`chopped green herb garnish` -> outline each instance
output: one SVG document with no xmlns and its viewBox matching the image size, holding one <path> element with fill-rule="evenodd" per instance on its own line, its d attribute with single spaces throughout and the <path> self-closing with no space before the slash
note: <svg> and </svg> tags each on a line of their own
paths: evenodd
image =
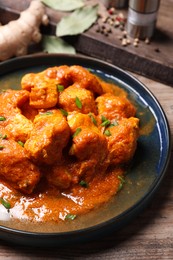
<svg viewBox="0 0 173 260">
<path fill-rule="evenodd" d="M 2 150 L 6 147 L 0 145 L 0 150 Z"/>
<path fill-rule="evenodd" d="M 122 189 L 123 185 L 125 182 L 124 178 L 122 176 L 118 176 L 118 178 L 120 181 L 120 182 L 119 186 L 118 191 Z"/>
<path fill-rule="evenodd" d="M 111 121 L 104 116 L 102 114 L 101 119 L 102 121 L 101 126 L 107 127 L 106 126 L 110 125 Z"/>
<path fill-rule="evenodd" d="M 64 86 L 62 85 L 57 85 L 57 88 L 58 92 L 62 92 L 64 90 Z"/>
<path fill-rule="evenodd" d="M 9 202 L 2 198 L 0 198 L 0 202 L 6 209 L 10 209 L 11 208 L 11 204 Z"/>
<path fill-rule="evenodd" d="M 121 181 L 118 188 L 118 192 L 119 191 L 122 189 L 123 185 L 123 183 Z"/>
<path fill-rule="evenodd" d="M 101 125 L 101 126 L 105 126 L 105 127 L 110 125 L 111 121 L 110 123 L 110 120 L 105 120 Z"/>
<path fill-rule="evenodd" d="M 7 119 L 3 116 L 0 116 L 0 121 L 5 121 Z"/>
<path fill-rule="evenodd" d="M 102 122 L 109 120 L 103 115 L 101 115 L 101 118 Z"/>
<path fill-rule="evenodd" d="M 70 213 L 66 215 L 65 220 L 73 220 L 78 216 L 74 214 L 70 214 Z"/>
<path fill-rule="evenodd" d="M 104 134 L 107 136 L 111 136 L 111 133 L 108 129 L 104 131 Z"/>
<path fill-rule="evenodd" d="M 80 109 L 82 108 L 82 104 L 79 98 L 76 96 L 75 101 L 76 106 Z"/>
<path fill-rule="evenodd" d="M 24 143 L 21 141 L 16 142 L 23 147 L 24 147 Z"/>
<path fill-rule="evenodd" d="M 83 180 L 82 180 L 79 182 L 80 186 L 87 188 L 89 187 L 87 186 L 89 186 L 87 182 Z"/>
<path fill-rule="evenodd" d="M 118 178 L 122 183 L 125 183 L 125 181 L 123 177 L 119 175 Z"/>
<path fill-rule="evenodd" d="M 83 130 L 81 128 L 77 128 L 75 132 L 72 137 L 74 138 L 75 137 Z"/>
<path fill-rule="evenodd" d="M 68 112 L 66 110 L 62 109 L 60 109 L 61 112 L 63 116 L 68 116 Z"/>
<path fill-rule="evenodd" d="M 0 138 L 5 139 L 7 139 L 7 135 L 6 134 L 2 135 L 4 134 L 0 134 Z"/>
<path fill-rule="evenodd" d="M 52 111 L 48 111 L 44 113 L 39 114 L 42 116 L 51 115 L 54 113 Z"/>
<path fill-rule="evenodd" d="M 95 118 L 92 114 L 93 113 L 90 113 L 88 114 L 91 119 L 91 121 L 95 124 L 93 125 L 97 125 L 97 122 Z"/>
</svg>

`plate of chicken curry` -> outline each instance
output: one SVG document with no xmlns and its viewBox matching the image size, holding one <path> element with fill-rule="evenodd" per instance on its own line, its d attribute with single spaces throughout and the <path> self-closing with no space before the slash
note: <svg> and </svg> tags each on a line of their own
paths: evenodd
<svg viewBox="0 0 173 260">
<path fill-rule="evenodd" d="M 165 173 L 169 159 L 170 151 L 170 133 L 168 123 L 160 104 L 144 85 L 126 72 L 112 65 L 97 60 L 76 55 L 58 55 L 45 54 L 12 59 L 0 64 L 0 165 L 0 238 L 27 244 L 51 245 L 67 243 L 72 240 L 88 239 L 112 229 L 118 229 L 143 208 L 158 188 Z"/>
</svg>

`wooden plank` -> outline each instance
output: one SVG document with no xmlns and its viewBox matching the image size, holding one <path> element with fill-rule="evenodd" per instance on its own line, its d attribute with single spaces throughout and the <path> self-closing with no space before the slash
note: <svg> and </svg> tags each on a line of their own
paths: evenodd
<svg viewBox="0 0 173 260">
<path fill-rule="evenodd" d="M 157 28 L 154 36 L 149 45 L 148 45 L 143 41 L 140 42 L 138 47 L 134 47 L 133 44 L 123 47 L 119 38 L 122 34 L 122 31 L 118 28 L 112 28 L 112 33 L 107 36 L 96 32 L 97 28 L 97 25 L 93 25 L 88 31 L 80 35 L 71 37 L 66 37 L 66 40 L 75 46 L 77 52 L 104 60 L 117 66 L 148 77 L 167 84 L 173 86 L 173 31 L 172 22 L 173 0 L 167 0 L 165 1 L 161 1 L 158 17 Z M 20 12 L 28 7 L 31 0 L 15 0 L 17 1 L 9 0 L 0 0 L 0 15 L 2 23 L 6 23 L 10 20 L 18 18 Z M 50 26 L 47 28 L 43 28 L 42 32 L 50 34 L 54 33 L 56 24 L 64 14 L 53 10 L 49 8 L 46 9 L 50 19 Z M 122 11 L 127 18 L 127 10 L 122 10 Z M 98 23 L 102 22 L 100 17 Z"/>
</svg>

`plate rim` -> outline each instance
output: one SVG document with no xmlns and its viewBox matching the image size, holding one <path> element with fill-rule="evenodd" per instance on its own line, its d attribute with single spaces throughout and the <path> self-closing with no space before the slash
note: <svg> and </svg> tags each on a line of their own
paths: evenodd
<svg viewBox="0 0 173 260">
<path fill-rule="evenodd" d="M 161 114 L 165 124 L 168 139 L 167 142 L 167 152 L 163 167 L 162 172 L 153 182 L 148 192 L 141 198 L 135 204 L 118 215 L 113 217 L 105 222 L 102 222 L 93 226 L 77 230 L 68 231 L 55 233 L 36 232 L 20 230 L 7 227 L 0 224 L 0 231 L 16 236 L 19 234 L 20 236 L 24 236 L 27 238 L 32 237 L 30 238 L 37 237 L 38 239 L 43 238 L 43 240 L 50 238 L 56 239 L 68 236 L 79 236 L 79 233 L 83 235 L 85 233 L 89 235 L 89 233 L 104 232 L 106 228 L 114 226 L 115 222 L 119 223 L 119 229 L 125 223 L 121 220 L 126 216 L 131 218 L 134 218 L 139 211 L 146 206 L 152 196 L 153 196 L 160 185 L 165 175 L 169 162 L 171 154 L 171 135 L 169 123 L 165 113 L 160 103 L 153 93 L 149 90 L 147 86 L 145 85 L 139 80 L 134 76 L 115 65 L 109 63 L 105 61 L 99 60 L 97 58 L 87 57 L 82 55 L 76 54 L 40 54 L 28 55 L 11 59 L 0 63 L 0 77 L 5 74 L 10 72 L 5 72 L 10 65 L 12 67 L 11 72 L 14 72 L 14 68 L 16 63 L 20 62 L 24 64 L 24 66 L 20 65 L 17 69 L 27 68 L 29 66 L 27 62 L 31 62 L 36 59 L 40 65 L 39 59 L 52 59 L 61 58 L 77 60 L 90 62 L 98 64 L 101 66 L 103 65 L 119 72 L 138 84 L 145 90 L 155 103 Z M 37 67 L 37 61 L 36 64 Z M 1 233 L 0 236 L 1 239 Z"/>
</svg>

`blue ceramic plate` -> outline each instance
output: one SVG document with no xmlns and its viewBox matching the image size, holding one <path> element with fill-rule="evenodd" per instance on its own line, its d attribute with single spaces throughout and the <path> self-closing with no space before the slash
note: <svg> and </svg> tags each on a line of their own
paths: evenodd
<svg viewBox="0 0 173 260">
<path fill-rule="evenodd" d="M 0 88 L 17 88 L 20 84 L 21 77 L 28 72 L 37 72 L 52 66 L 67 65 L 80 65 L 90 69 L 94 73 L 106 80 L 114 83 L 121 87 L 128 93 L 128 97 L 137 107 L 137 116 L 140 120 L 141 131 L 146 134 L 140 136 L 138 143 L 137 151 L 131 168 L 126 177 L 126 183 L 121 191 L 107 204 L 99 209 L 68 223 L 62 224 L 33 224 L 24 222 L 6 221 L 7 222 L 0 221 L 0 239 L 11 241 L 17 243 L 30 245 L 49 246 L 62 245 L 74 242 L 85 241 L 92 239 L 118 229 L 129 222 L 133 218 L 146 206 L 158 188 L 165 174 L 170 156 L 170 132 L 166 117 L 159 103 L 150 91 L 140 82 L 135 78 L 122 70 L 112 65 L 90 58 L 74 55 L 52 55 L 42 54 L 44 55 L 28 56 L 14 59 L 0 63 Z"/>
</svg>

